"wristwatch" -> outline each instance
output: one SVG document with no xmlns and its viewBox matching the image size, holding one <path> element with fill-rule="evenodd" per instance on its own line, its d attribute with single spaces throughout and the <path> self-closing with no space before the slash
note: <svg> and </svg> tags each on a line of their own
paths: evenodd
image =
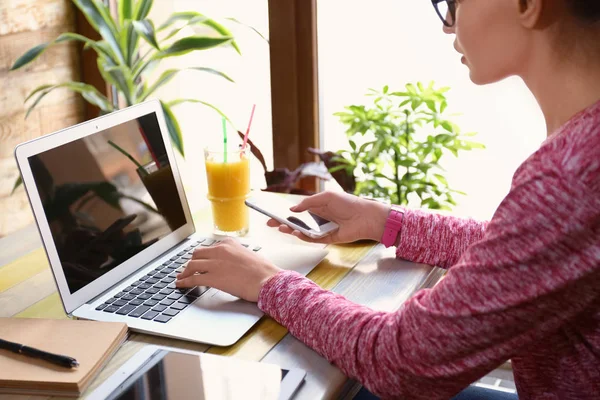
<svg viewBox="0 0 600 400">
<path fill-rule="evenodd" d="M 384 232 L 382 237 L 381 242 L 386 248 L 395 245 L 396 242 L 401 229 L 404 215 L 404 211 L 402 208 L 392 205 L 391 209 L 388 215 L 384 229 Z"/>
</svg>

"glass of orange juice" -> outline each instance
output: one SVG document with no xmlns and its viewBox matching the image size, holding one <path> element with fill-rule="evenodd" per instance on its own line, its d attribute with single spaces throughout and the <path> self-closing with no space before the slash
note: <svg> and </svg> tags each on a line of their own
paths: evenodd
<svg viewBox="0 0 600 400">
<path fill-rule="evenodd" d="M 244 203 L 250 192 L 250 169 L 249 165 L 250 157 L 249 146 L 244 149 L 220 150 L 204 149 L 208 188 L 208 199 L 211 201 L 215 234 L 231 236 L 244 236 L 249 230 L 249 215 L 248 208 Z"/>
</svg>

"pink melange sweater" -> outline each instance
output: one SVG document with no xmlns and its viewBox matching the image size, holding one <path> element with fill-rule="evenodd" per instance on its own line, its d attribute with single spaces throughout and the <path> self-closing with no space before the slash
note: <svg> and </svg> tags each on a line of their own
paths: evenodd
<svg viewBox="0 0 600 400">
<path fill-rule="evenodd" d="M 511 189 L 489 223 L 408 210 L 404 217 L 397 257 L 450 269 L 445 278 L 434 288 L 419 291 L 396 312 L 379 312 L 350 302 L 342 296 L 326 291 L 294 272 L 282 272 L 267 281 L 260 292 L 259 307 L 289 329 L 291 333 L 339 367 L 343 371 L 382 398 L 447 399 L 507 360 L 511 358 L 520 399 L 600 399 L 600 102 L 578 114 L 545 141 L 541 148 L 523 163 L 514 175 Z"/>
</svg>

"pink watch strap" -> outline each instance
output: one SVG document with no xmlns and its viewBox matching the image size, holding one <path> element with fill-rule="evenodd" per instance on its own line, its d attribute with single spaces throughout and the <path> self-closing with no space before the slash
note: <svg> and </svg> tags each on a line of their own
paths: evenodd
<svg viewBox="0 0 600 400">
<path fill-rule="evenodd" d="M 381 242 L 386 248 L 395 245 L 396 241 L 401 229 L 404 214 L 404 210 L 396 207 L 392 206 L 387 218 Z"/>
</svg>

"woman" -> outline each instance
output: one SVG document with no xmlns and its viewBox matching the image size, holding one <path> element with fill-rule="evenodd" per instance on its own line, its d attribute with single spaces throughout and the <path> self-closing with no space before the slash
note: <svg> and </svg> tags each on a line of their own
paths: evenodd
<svg viewBox="0 0 600 400">
<path fill-rule="evenodd" d="M 505 361 L 511 358 L 520 399 L 600 399 L 600 0 L 447 0 L 449 10 L 444 19 L 444 32 L 456 35 L 455 45 L 476 84 L 492 83 L 512 75 L 520 75 L 537 99 L 547 122 L 548 137 L 539 150 L 523 163 L 514 175 L 511 190 L 489 223 L 391 207 L 344 194 L 322 193 L 306 199 L 292 210 L 308 210 L 340 224 L 339 231 L 323 240 L 329 243 L 349 242 L 366 238 L 396 245 L 399 258 L 449 268 L 447 275 L 434 289 L 417 292 L 397 313 L 378 312 L 353 304 L 340 296 L 324 290 L 296 273 L 282 271 L 231 240 L 209 249 L 198 250 L 184 272 L 178 278 L 178 286 L 205 285 L 215 287 L 254 302 L 296 336 L 377 395 L 386 398 L 448 399 Z M 281 225 L 279 230 L 309 240 Z M 435 6 L 446 1 L 433 0 Z"/>
</svg>

